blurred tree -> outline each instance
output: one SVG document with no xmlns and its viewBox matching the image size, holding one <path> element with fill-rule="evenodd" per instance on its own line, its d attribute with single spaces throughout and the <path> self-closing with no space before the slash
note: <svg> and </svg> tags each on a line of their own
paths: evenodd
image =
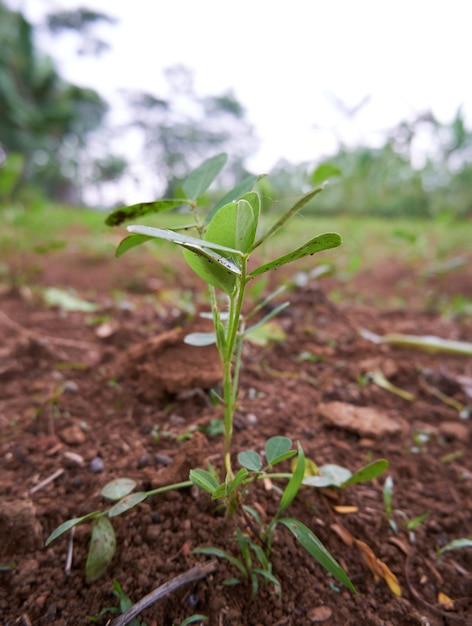
<svg viewBox="0 0 472 626">
<path fill-rule="evenodd" d="M 73 85 L 60 78 L 51 59 L 41 54 L 35 47 L 32 26 L 20 12 L 11 11 L 0 0 L 0 152 L 22 154 L 24 159 L 22 180 L 36 184 L 51 197 L 76 201 L 80 199 L 79 192 L 80 177 L 78 156 L 90 133 L 100 125 L 107 110 L 107 103 L 93 90 Z"/>
<path fill-rule="evenodd" d="M 225 151 L 230 155 L 224 178 L 219 181 L 223 186 L 231 185 L 248 173 L 244 166 L 244 159 L 254 150 L 256 141 L 253 134 L 253 130 L 246 118 L 245 110 L 232 92 L 215 96 L 199 97 L 194 91 L 192 71 L 185 67 L 177 66 L 165 70 L 169 94 L 161 98 L 148 93 L 138 92 L 125 94 L 133 119 L 132 126 L 141 132 L 143 160 L 156 179 L 156 193 L 162 193 L 164 182 L 169 181 L 165 194 L 172 194 L 187 173 L 205 159 L 219 152 Z"/>
<path fill-rule="evenodd" d="M 66 32 L 80 35 L 80 42 L 78 50 L 78 54 L 85 55 L 89 54 L 96 55 L 100 54 L 109 49 L 108 43 L 94 33 L 94 27 L 98 24 L 107 23 L 111 25 L 116 24 L 117 20 L 106 14 L 85 8 L 78 8 L 70 10 L 63 10 L 49 13 L 46 17 L 46 23 L 50 32 L 54 35 L 58 35 Z"/>
<path fill-rule="evenodd" d="M 304 210 L 312 209 L 321 212 L 359 214 L 370 214 L 382 217 L 394 217 L 398 215 L 413 217 L 432 217 L 444 213 L 459 217 L 472 215 L 472 133 L 467 127 L 460 107 L 450 124 L 440 124 L 430 112 L 425 112 L 408 121 L 403 121 L 390 131 L 380 147 L 359 146 L 351 149 L 341 145 L 337 153 L 329 158 L 329 163 L 340 170 L 342 175 L 330 181 L 329 193 L 322 194 Z M 269 183 L 281 203 L 298 191 L 314 183 L 312 173 L 314 165 L 308 162 L 296 164 L 280 161 L 269 174 Z"/>
</svg>

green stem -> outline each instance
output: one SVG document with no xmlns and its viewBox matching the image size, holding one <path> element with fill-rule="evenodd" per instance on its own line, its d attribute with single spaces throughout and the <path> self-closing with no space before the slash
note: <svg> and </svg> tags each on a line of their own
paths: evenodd
<svg viewBox="0 0 472 626">
<path fill-rule="evenodd" d="M 192 486 L 193 485 L 192 481 L 188 480 L 190 481 L 185 481 L 178 483 L 168 485 L 146 492 L 146 497 L 152 496 L 169 491 L 179 489 L 184 489 Z"/>
<path fill-rule="evenodd" d="M 229 481 L 233 478 L 231 459 L 231 448 L 233 429 L 234 408 L 236 404 L 237 396 L 241 354 L 240 320 L 244 298 L 246 283 L 247 258 L 242 258 L 241 276 L 238 280 L 236 290 L 230 297 L 230 308 L 226 340 L 223 352 L 223 385 L 224 407 L 224 464 Z"/>
</svg>

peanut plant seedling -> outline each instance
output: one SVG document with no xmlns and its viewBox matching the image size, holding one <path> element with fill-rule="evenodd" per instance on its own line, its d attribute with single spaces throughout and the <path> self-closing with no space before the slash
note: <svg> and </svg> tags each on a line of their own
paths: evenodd
<svg viewBox="0 0 472 626">
<path fill-rule="evenodd" d="M 237 455 L 240 468 L 236 473 L 233 466 L 233 424 L 238 395 L 243 341 L 288 306 L 288 301 L 277 305 L 261 319 L 257 319 L 261 305 L 246 313 L 246 293 L 255 280 L 282 266 L 307 256 L 339 246 L 342 238 L 336 233 L 327 233 L 315 236 L 299 247 L 260 265 L 253 263 L 253 252 L 280 229 L 324 188 L 319 186 L 305 194 L 266 231 L 260 234 L 261 200 L 253 189 L 259 177 L 249 176 L 223 197 L 211 210 L 205 209 L 204 194 L 225 165 L 227 155 L 221 154 L 205 161 L 182 182 L 182 197 L 134 205 L 118 209 L 109 215 L 106 222 L 111 226 L 151 213 L 159 213 L 186 206 L 192 217 L 191 223 L 178 229 L 165 229 L 139 225 L 127 226 L 129 235 L 118 245 L 117 257 L 138 245 L 155 239 L 172 243 L 180 248 L 189 267 L 207 283 L 213 331 L 205 333 L 191 333 L 184 340 L 192 346 L 216 345 L 222 367 L 223 443 L 223 481 L 218 480 L 218 472 L 196 468 L 190 471 L 190 480 L 148 492 L 133 492 L 133 482 L 128 479 L 119 479 L 105 486 L 102 495 L 117 502 L 107 511 L 94 513 L 65 522 L 47 539 L 47 544 L 79 522 L 93 521 L 92 538 L 86 569 L 87 580 L 94 580 L 100 576 L 111 560 L 115 546 L 115 537 L 110 519 L 132 508 L 151 495 L 194 485 L 222 503 L 228 516 L 237 514 L 245 531 L 238 529 L 236 540 L 240 548 L 241 560 L 212 546 L 199 551 L 231 560 L 242 578 L 251 581 L 253 592 L 257 591 L 260 579 L 273 583 L 278 591 L 279 585 L 271 570 L 270 556 L 276 527 L 286 527 L 310 554 L 338 580 L 355 593 L 354 587 L 344 571 L 310 529 L 297 520 L 282 515 L 305 483 L 306 466 L 305 457 L 300 443 L 295 450 L 289 438 L 276 436 L 265 443 L 264 459 L 256 451 L 247 450 Z M 286 481 L 275 516 L 265 526 L 252 508 L 243 502 L 254 483 L 269 476 Z M 372 467 L 342 477 L 341 486 L 369 479 L 386 468 L 386 460 Z M 291 458 L 294 463 L 292 472 L 278 473 L 272 471 L 274 466 Z M 278 290 L 265 299 L 265 304 L 279 294 Z"/>
</svg>

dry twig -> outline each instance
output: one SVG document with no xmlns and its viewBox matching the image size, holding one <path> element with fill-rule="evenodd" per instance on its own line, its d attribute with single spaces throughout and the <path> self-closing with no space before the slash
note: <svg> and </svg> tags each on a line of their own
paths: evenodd
<svg viewBox="0 0 472 626">
<path fill-rule="evenodd" d="M 205 577 L 216 571 L 218 566 L 217 561 L 212 561 L 195 567 L 165 583 L 154 590 L 145 596 L 128 610 L 112 622 L 110 626 L 125 626 L 144 610 L 167 595 L 175 591 L 182 586 L 200 580 Z"/>
</svg>

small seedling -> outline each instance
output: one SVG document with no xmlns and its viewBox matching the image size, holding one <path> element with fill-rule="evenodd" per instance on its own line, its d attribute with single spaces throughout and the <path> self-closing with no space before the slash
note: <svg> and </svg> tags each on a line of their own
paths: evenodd
<svg viewBox="0 0 472 626">
<path fill-rule="evenodd" d="M 266 441 L 264 452 L 265 463 L 260 454 L 253 450 L 246 450 L 238 454 L 238 462 L 242 466 L 233 478 L 218 482 L 213 472 L 201 469 L 192 470 L 189 475 L 193 483 L 211 495 L 212 499 L 224 501 L 230 513 L 239 511 L 247 532 L 243 534 L 238 528 L 237 540 L 242 556 L 242 560 L 236 559 L 227 553 L 212 547 L 196 550 L 201 552 L 229 560 L 246 579 L 250 579 L 253 593 L 257 593 L 259 587 L 258 576 L 274 584 L 276 591 L 280 594 L 280 585 L 273 574 L 270 558 L 276 527 L 280 525 L 288 528 L 305 549 L 326 569 L 339 581 L 346 585 L 352 591 L 356 591 L 342 568 L 330 554 L 313 532 L 299 521 L 282 515 L 297 495 L 304 481 L 306 470 L 306 459 L 300 443 L 297 450 L 292 449 L 292 441 L 288 437 L 276 436 Z M 287 484 L 281 493 L 278 509 L 269 523 L 264 525 L 256 510 L 243 504 L 244 498 L 254 482 L 268 478 L 288 480 Z M 275 466 L 289 459 L 294 459 L 294 470 L 289 473 L 277 473 L 272 471 Z M 260 565 L 255 567 L 253 563 L 254 555 Z M 241 582 L 239 578 L 234 578 L 231 583 Z"/>
<path fill-rule="evenodd" d="M 429 517 L 429 513 L 422 514 L 412 519 L 408 519 L 407 515 L 403 511 L 393 508 L 393 498 L 394 484 L 392 476 L 387 476 L 384 483 L 383 492 L 383 499 L 386 518 L 392 530 L 396 535 L 400 534 L 400 530 L 394 516 L 400 517 L 402 525 L 406 531 L 407 531 L 410 543 L 415 543 L 415 535 L 414 530 L 418 527 Z"/>
<path fill-rule="evenodd" d="M 293 450 L 287 437 L 273 437 L 266 442 L 264 459 L 256 451 L 248 450 L 237 455 L 240 468 L 236 473 L 233 466 L 233 423 L 238 397 L 243 342 L 260 330 L 289 305 L 287 301 L 272 307 L 269 313 L 260 318 L 263 307 L 281 293 L 280 288 L 271 294 L 259 305 L 248 311 L 246 293 L 258 291 L 254 287 L 255 281 L 282 266 L 340 245 L 341 237 L 336 233 L 326 233 L 312 237 L 303 245 L 260 265 L 254 262 L 254 252 L 324 189 L 322 185 L 306 193 L 267 230 L 260 233 L 261 200 L 254 187 L 259 177 L 249 176 L 223 197 L 211 210 L 207 210 L 204 194 L 223 168 L 227 157 L 222 153 L 206 161 L 182 182 L 182 197 L 137 204 L 114 211 L 105 221 L 111 226 L 151 213 L 161 213 L 177 208 L 187 208 L 191 216 L 191 223 L 178 229 L 165 229 L 139 225 L 128 226 L 129 235 L 117 246 L 117 257 L 142 243 L 159 240 L 169 242 L 180 248 L 189 267 L 207 284 L 213 332 L 189 334 L 184 341 L 191 346 L 216 345 L 222 367 L 222 385 L 219 399 L 223 405 L 223 482 L 218 479 L 218 471 L 194 468 L 190 473 L 190 480 L 148 492 L 133 492 L 133 481 L 119 479 L 105 486 L 101 495 L 117 502 L 106 512 L 99 511 L 65 522 L 47 539 L 47 544 L 77 524 L 92 521 L 92 537 L 86 568 L 87 580 L 94 580 L 101 575 L 113 556 L 116 540 L 110 519 L 131 509 L 151 495 L 194 485 L 206 492 L 225 507 L 227 516 L 236 515 L 239 524 L 236 539 L 241 555 L 240 560 L 212 546 L 203 551 L 230 560 L 243 578 L 251 582 L 253 593 L 257 591 L 261 580 L 272 583 L 279 592 L 278 582 L 272 573 L 270 559 L 276 527 L 286 527 L 310 554 L 339 581 L 355 593 L 354 587 L 344 571 L 314 534 L 298 520 L 282 516 L 303 485 L 319 486 L 320 476 L 306 478 L 307 463 L 301 444 Z M 275 480 L 285 481 L 277 512 L 265 527 L 253 510 L 244 503 L 246 496 L 255 483 L 269 475 Z M 327 482 L 327 468 L 320 468 L 321 481 L 343 487 L 369 479 L 385 470 L 387 463 L 382 461 L 353 474 L 346 470 L 340 479 L 339 470 L 332 472 Z M 292 472 L 278 473 L 272 471 L 274 466 L 291 458 L 295 461 Z"/>
<path fill-rule="evenodd" d="M 89 616 L 88 620 L 94 623 L 98 623 L 102 617 L 108 614 L 123 614 L 133 606 L 133 602 L 124 592 L 118 580 L 114 580 L 113 583 L 114 590 L 113 594 L 119 599 L 120 603 L 119 608 L 115 607 L 109 607 L 102 609 L 97 616 Z M 141 622 L 134 618 L 129 624 L 129 626 L 146 626 L 145 622 Z"/>
<path fill-rule="evenodd" d="M 454 550 L 459 550 L 467 548 L 472 548 L 472 535 L 471 537 L 452 540 L 442 547 L 437 549 L 438 558 L 441 558 L 444 554 L 446 552 Z"/>
</svg>

